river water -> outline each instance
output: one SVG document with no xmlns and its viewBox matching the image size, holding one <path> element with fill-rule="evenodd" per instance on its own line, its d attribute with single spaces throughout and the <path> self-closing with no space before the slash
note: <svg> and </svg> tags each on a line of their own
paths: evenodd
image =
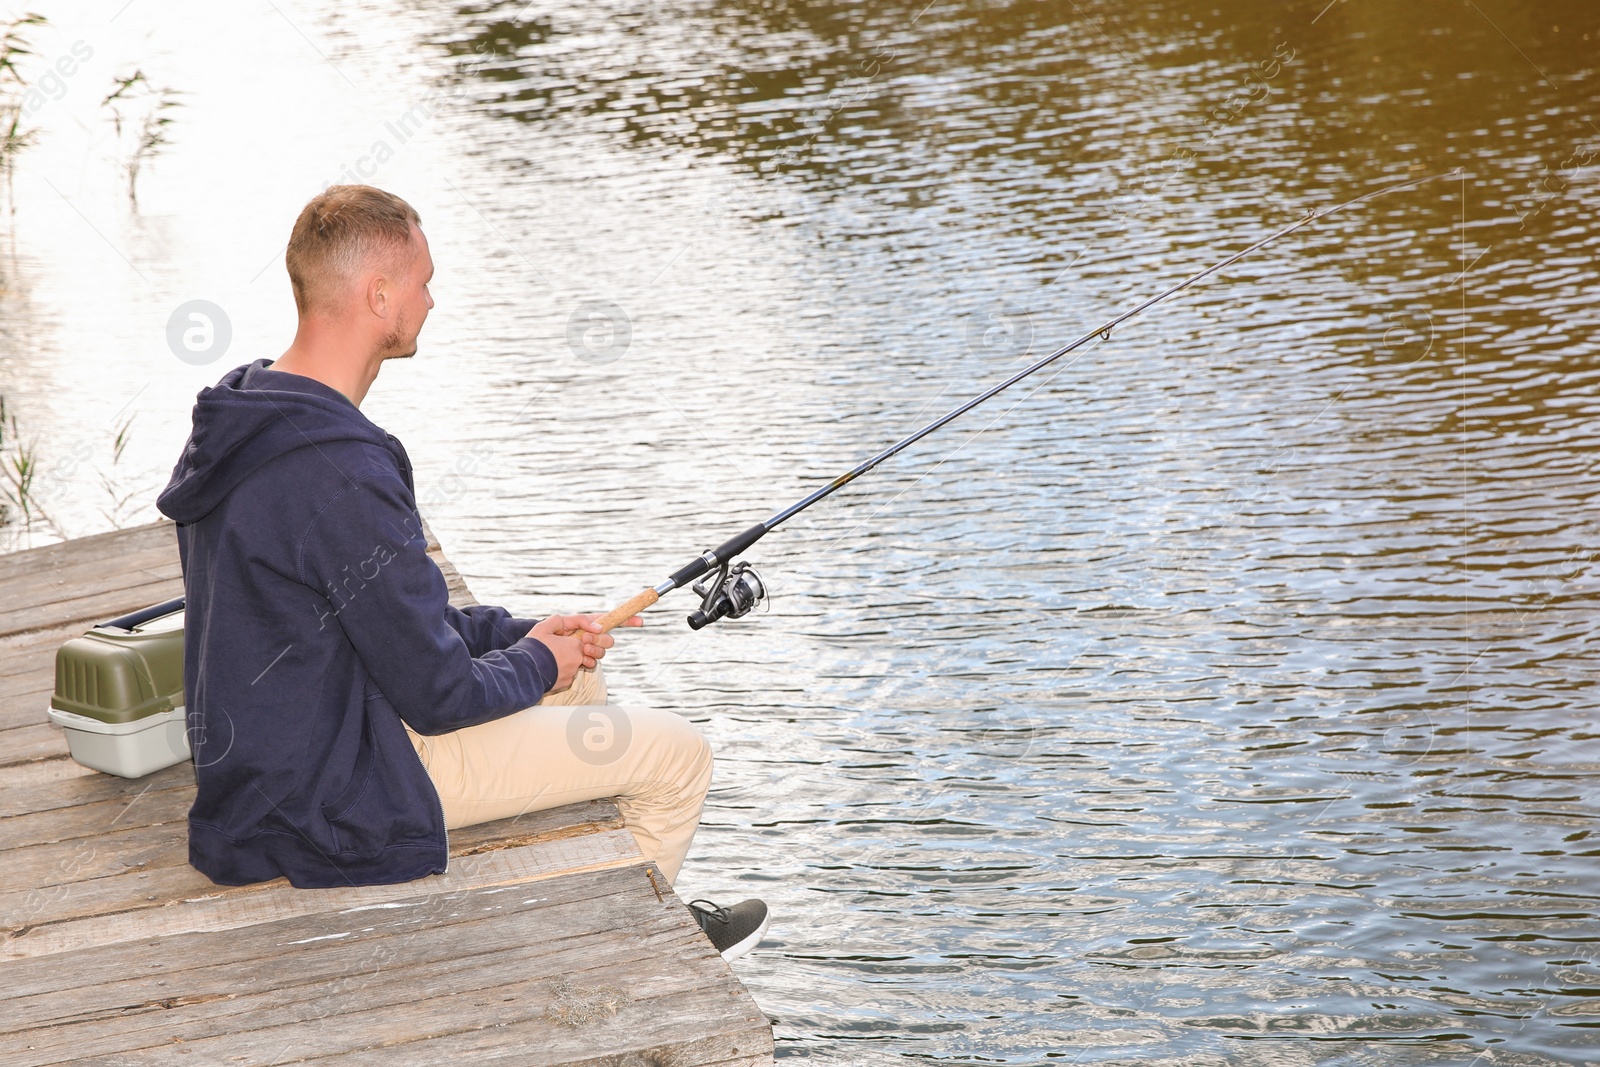
<svg viewBox="0 0 1600 1067">
<path fill-rule="evenodd" d="M 679 890 L 725 900 L 759 893 L 776 912 L 769 942 L 736 968 L 774 1022 L 781 1056 L 844 1064 L 1560 1064 L 1600 1062 L 1600 735 L 1595 726 L 1597 276 L 1600 11 L 1591 2 L 1143 0 L 1048 3 L 280 3 L 118 3 L 58 17 L 40 53 L 95 52 L 36 119 L 45 136 L 20 164 L 0 336 L 0 388 L 47 466 L 38 488 L 56 525 L 12 538 L 28 544 L 145 520 L 182 442 L 193 392 L 239 362 L 280 353 L 294 325 L 280 251 L 297 206 L 330 180 L 370 179 L 419 206 L 439 270 L 418 358 L 387 367 L 363 409 L 411 448 L 427 517 L 480 599 L 531 611 L 604 607 L 805 493 L 960 399 L 1277 226 L 1399 178 L 1453 175 L 1322 220 L 1128 324 L 839 492 L 752 551 L 775 591 L 768 613 L 691 634 L 679 592 L 609 658 L 614 701 L 672 706 L 700 721 L 721 756 L 711 805 Z M 130 204 L 102 97 L 111 74 L 134 65 L 185 95 Z M 212 300 L 232 321 L 231 346 L 197 367 L 168 350 L 167 316 L 189 299 Z"/>
</svg>

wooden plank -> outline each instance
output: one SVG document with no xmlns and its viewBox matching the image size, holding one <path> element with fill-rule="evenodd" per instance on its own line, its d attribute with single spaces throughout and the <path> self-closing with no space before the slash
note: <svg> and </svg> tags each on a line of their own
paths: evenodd
<svg viewBox="0 0 1600 1067">
<path fill-rule="evenodd" d="M 54 687 L 56 652 L 64 642 L 85 632 L 86 626 L 73 624 L 65 627 L 50 627 L 0 638 L 0 731 L 47 722 L 45 711 Z"/>
<path fill-rule="evenodd" d="M 34 761 L 56 759 L 69 756 L 69 748 L 63 730 L 47 720 L 29 725 L 0 729 L 0 768 L 15 764 L 24 764 Z"/>
<path fill-rule="evenodd" d="M 145 783 L 129 797 L 123 788 L 114 789 L 105 799 L 90 800 L 86 797 L 78 804 L 57 804 L 32 811 L 0 817 L 0 864 L 5 863 L 8 850 L 67 842 L 83 838 L 102 838 L 111 833 L 135 827 L 147 827 L 184 821 L 195 796 L 192 765 L 185 762 L 142 779 L 121 781 Z M 184 772 L 188 774 L 175 778 L 171 772 Z M 20 797 L 11 802 L 17 804 L 26 802 Z"/>
<path fill-rule="evenodd" d="M 47 608 L 83 593 L 113 591 L 147 583 L 151 580 L 182 576 L 180 559 L 175 543 L 131 553 L 120 551 L 113 556 L 82 559 L 70 565 L 21 576 L 7 580 L 6 613 L 0 613 L 0 621 L 9 618 L 12 612 L 21 615 Z M 13 629 L 0 623 L 0 633 L 11 633 Z"/>
<path fill-rule="evenodd" d="M 126 553 L 138 553 L 153 547 L 169 545 L 176 551 L 175 524 L 163 519 L 149 524 L 87 536 L 40 547 L 0 555 L 0 584 L 24 575 L 68 567 L 84 560 L 102 560 Z"/>
<path fill-rule="evenodd" d="M 94 1058 L 57 1061 L 84 1064 L 193 1065 L 185 1053 L 226 1056 L 229 1064 L 315 1063 L 331 1067 L 429 1066 L 458 1062 L 478 1067 L 621 1067 L 650 1064 L 690 1067 L 773 1064 L 770 1025 L 744 995 L 722 992 L 681 973 L 650 982 L 649 995 L 621 996 L 615 1016 L 580 1029 L 568 1029 L 556 1021 L 563 1002 L 560 983 L 507 968 L 507 981 L 499 988 L 448 989 L 420 1002 L 385 1005 L 298 1027 L 291 1024 L 198 1042 L 171 1043 L 105 1059 Z M 583 972 L 584 989 L 616 990 L 631 980 L 636 988 L 649 967 L 669 960 L 683 945 L 657 943 L 654 958 L 618 960 L 611 968 Z M 572 966 L 558 958 L 551 966 Z"/>
<path fill-rule="evenodd" d="M 769 1024 L 750 1023 L 747 1015 L 709 1017 L 703 1004 L 703 992 L 684 1003 L 659 998 L 648 1005 L 653 1018 L 608 1020 L 610 1026 L 632 1025 L 641 1039 L 637 1048 L 589 1056 L 568 1047 L 579 1039 L 573 1037 L 552 1046 L 549 1018 L 497 1024 L 478 1032 L 449 1034 L 315 1058 L 277 1061 L 333 1067 L 431 1067 L 447 1063 L 468 1063 L 475 1067 L 645 1067 L 658 1064 L 676 1067 L 774 1067 L 773 1042 Z M 114 1061 L 98 1059 L 80 1062 L 106 1067 L 130 1062 L 120 1056 Z M 713 1026 L 737 1029 L 731 1033 L 706 1033 Z M 256 1060 L 257 1067 L 277 1067 L 271 1060 Z"/>
<path fill-rule="evenodd" d="M 258 966 L 275 967 L 272 959 L 298 957 L 290 973 L 305 969 L 309 981 L 317 976 L 312 970 L 324 953 L 342 953 L 347 946 L 397 934 L 423 923 L 440 929 L 442 937 L 464 940 L 446 929 L 493 912 L 456 908 L 452 903 L 465 895 L 427 893 L 428 879 L 406 884 L 412 893 L 380 906 L 330 909 L 285 921 L 282 930 L 296 930 L 292 938 L 267 932 L 221 938 L 209 933 L 178 934 L 170 938 L 138 940 L 54 956 L 16 960 L 0 966 L 5 979 L 8 1012 L 0 1018 L 0 1032 L 9 1032 L 12 1004 L 21 1012 L 28 998 L 103 989 L 114 1002 L 130 1004 L 142 996 L 157 996 L 167 983 L 189 982 L 187 972 L 215 966 L 246 973 Z M 534 896 L 553 905 L 595 899 L 619 891 L 626 882 L 617 871 L 572 874 L 540 884 Z M 307 946 L 285 954 L 280 947 L 292 940 Z M 172 950 L 155 956 L 146 951 L 157 943 Z M 505 900 L 528 898 L 507 889 L 488 894 L 510 893 Z M 348 966 L 343 956 L 336 955 L 338 968 Z"/>
<path fill-rule="evenodd" d="M 78 878 L 79 873 L 101 855 L 102 842 L 84 838 L 62 854 L 53 874 L 58 876 L 54 884 L 39 886 L 20 885 L 0 892 L 0 948 L 7 938 L 26 939 L 37 927 L 131 913 L 181 904 L 194 899 L 218 900 L 268 889 L 292 890 L 283 879 L 249 886 L 217 886 L 187 864 L 127 871 L 102 877 Z M 592 823 L 558 826 L 543 834 L 529 834 L 522 838 L 496 837 L 490 847 L 466 853 L 474 855 L 617 829 L 620 825 Z"/>
<path fill-rule="evenodd" d="M 13 789 L 26 789 L 76 778 L 99 777 L 109 777 L 79 764 L 63 754 L 56 758 L 38 760 L 31 762 L 0 765 L 0 788 L 9 791 Z"/>
<path fill-rule="evenodd" d="M 105 573 L 130 572 L 178 558 L 176 528 L 171 522 L 159 521 L 145 526 L 62 542 L 42 548 L 7 554 L 5 561 L 14 565 L 2 580 L 10 587 L 23 587 L 38 580 L 72 587 L 93 587 Z"/>
<path fill-rule="evenodd" d="M 74 880 L 72 864 L 97 856 L 99 848 L 92 842 L 85 842 L 64 858 L 63 876 L 53 885 L 7 889 L 0 898 L 0 951 L 13 939 L 23 939 L 38 928 L 182 904 L 184 900 L 225 896 L 239 888 L 215 886 L 209 879 L 188 865 L 129 871 L 116 875 Z"/>
<path fill-rule="evenodd" d="M 44 628 L 75 625 L 84 629 L 128 611 L 183 595 L 184 591 L 177 563 L 162 569 L 171 573 L 144 573 L 126 576 L 126 582 L 107 582 L 107 587 L 64 598 L 43 606 L 14 611 L 0 612 L 0 632 L 16 634 Z"/>
<path fill-rule="evenodd" d="M 7 884 L 42 888 L 99 878 L 132 870 L 149 870 L 187 865 L 187 836 L 174 824 L 122 827 L 108 826 L 85 847 L 83 842 L 73 840 L 20 845 L 2 853 L 8 870 Z"/>
<path fill-rule="evenodd" d="M 0 822 L 40 828 L 51 837 L 64 827 L 72 836 L 52 840 L 50 849 L 20 845 L 0 854 L 0 863 L 21 874 L 0 891 L 0 938 L 24 938 L 38 927 L 168 906 L 193 898 L 219 899 L 274 888 L 290 889 L 283 879 L 247 886 L 218 886 L 187 864 L 186 815 L 193 793 L 192 785 L 84 805 L 97 810 L 98 818 L 78 821 L 79 808 L 62 808 Z M 450 832 L 451 860 L 562 839 L 623 829 L 623 821 L 611 800 L 596 800 L 536 812 Z M 120 825 L 133 811 L 145 811 L 143 819 L 167 821 L 142 827 Z M 25 839 L 29 835 L 19 830 L 12 836 Z"/>
<path fill-rule="evenodd" d="M 73 633 L 62 634 L 55 630 L 40 631 L 51 636 L 48 644 L 16 657 L 2 666 L 14 668 L 10 674 L 0 674 L 0 713 L 9 712 L 23 704 L 37 709 L 43 708 L 53 690 L 56 653 L 64 642 L 77 634 Z M 38 700 L 40 693 L 44 695 L 45 701 Z"/>
<path fill-rule="evenodd" d="M 49 724 L 47 711 L 54 688 L 53 667 L 48 681 L 35 680 L 26 690 L 8 695 L 0 706 L 0 732 L 19 728 Z"/>
<path fill-rule="evenodd" d="M 457 829 L 449 832 L 450 853 L 452 857 L 476 855 L 502 848 L 518 846 L 535 842 L 623 828 L 625 824 L 613 799 L 601 799 L 528 813 L 512 818 Z"/>
<path fill-rule="evenodd" d="M 12 960 L 134 940 L 191 932 L 225 930 L 333 909 L 393 901 L 417 892 L 416 883 L 331 889 L 296 889 L 277 881 L 223 891 L 207 882 L 208 893 L 171 904 L 148 902 L 150 906 L 103 915 L 26 925 L 8 930 L 0 945 L 0 960 Z M 568 873 L 637 864 L 641 857 L 630 831 L 610 830 L 452 859 L 448 872 L 428 880 L 440 892 L 537 881 Z"/>
<path fill-rule="evenodd" d="M 0 828 L 8 817 L 52 811 L 59 808 L 113 801 L 127 803 L 148 790 L 169 788 L 175 785 L 186 784 L 193 788 L 194 774 L 192 763 L 179 764 L 138 779 L 127 779 L 90 770 L 67 759 L 66 763 L 84 773 L 14 781 L 12 777 L 22 772 L 12 770 L 0 771 Z"/>
<path fill-rule="evenodd" d="M 47 710 L 53 690 L 53 669 L 52 681 L 34 684 L 29 691 L 15 694 L 5 702 L 0 713 L 0 732 L 31 726 L 50 725 Z M 64 733 L 61 741 L 66 740 Z"/>
<path fill-rule="evenodd" d="M 0 637 L 0 679 L 10 679 L 20 674 L 45 669 L 53 673 L 53 661 L 56 650 L 67 640 L 84 632 L 80 627 L 72 626 L 34 630 L 22 634 Z"/>
<path fill-rule="evenodd" d="M 119 956 L 116 982 L 67 987 L 58 976 L 77 973 L 79 954 L 33 962 L 55 964 L 53 997 L 27 996 L 39 968 L 21 973 L 14 1020 L 5 1023 L 0 1055 L 20 1066 L 71 1062 L 166 1063 L 257 1063 L 315 1061 L 332 1064 L 450 1062 L 559 1064 L 621 1062 L 617 1057 L 649 1051 L 657 1064 L 771 1063 L 771 1029 L 676 899 L 658 901 L 638 866 L 598 875 L 565 878 L 536 893 L 474 892 L 413 902 L 430 911 L 421 922 L 405 907 L 376 913 L 321 915 L 256 927 L 230 935 L 222 962 L 209 957 L 213 936 L 175 938 L 158 946 L 180 969 L 138 967 L 152 956 L 143 942 L 93 954 Z M 616 1012 L 570 1028 L 554 1022 L 575 997 L 602 991 Z M 98 958 L 91 982 L 113 961 Z"/>
<path fill-rule="evenodd" d="M 350 979 L 323 982 L 338 992 L 317 1004 L 298 999 L 318 996 L 317 988 L 279 988 L 258 997 L 218 991 L 201 997 L 167 997 L 151 1019 L 124 1018 L 120 1024 L 133 1032 L 86 1039 L 82 1026 L 62 1026 L 72 1043 L 64 1049 L 52 1032 L 8 1062 L 19 1064 L 82 1063 L 98 1054 L 124 1057 L 132 1053 L 137 1063 L 192 1063 L 252 1061 L 299 1059 L 331 1048 L 346 1052 L 353 1036 L 390 1052 L 413 1047 L 419 1039 L 433 1046 L 436 1033 L 463 1026 L 464 1010 L 495 1002 L 499 1009 L 496 1020 L 463 1035 L 477 1042 L 450 1042 L 472 1050 L 471 1062 L 484 1062 L 486 1051 L 511 1041 L 522 1062 L 571 1062 L 573 1035 L 563 1035 L 549 1017 L 562 1000 L 557 983 L 529 978 L 541 967 L 572 967 L 575 961 L 560 956 L 540 958 L 524 946 L 488 955 L 495 963 L 472 957 L 414 969 L 405 983 L 361 982 L 359 999 L 343 988 Z M 725 1030 L 752 1030 L 762 1025 L 736 1002 L 681 974 L 658 983 L 651 997 L 627 998 L 623 1003 L 663 1020 L 676 1018 L 689 1041 L 673 1041 L 681 1050 Z M 594 1026 L 581 1047 L 593 1048 L 594 1037 L 627 1051 L 661 1048 L 661 1024 L 641 1032 L 608 1035 Z M 636 953 L 673 948 L 657 941 L 618 956 L 613 970 L 647 971 L 653 961 Z M 545 1060 L 528 1048 L 567 1036 L 565 1054 Z M 534 1033 L 506 1033 L 508 1027 L 531 1016 L 537 1027 Z M 328 1015 L 353 1001 L 372 1005 L 359 1011 Z M 368 1032 L 352 1036 L 346 1025 L 352 1018 L 366 1024 Z M 632 1021 L 625 1017 L 606 1020 L 612 1027 Z M 743 1042 L 747 1049 L 759 1042 L 759 1032 Z M 424 1053 L 436 1058 L 441 1050 L 427 1048 Z M 665 1062 L 702 1062 L 688 1057 Z"/>
<path fill-rule="evenodd" d="M 167 868 L 188 868 L 187 813 L 194 789 L 153 789 L 136 803 L 116 800 L 0 820 L 0 825 L 17 825 L 0 856 L 7 872 L 6 885 L 42 888 L 85 882 L 135 871 L 149 872 Z M 621 820 L 612 814 L 603 824 L 571 826 L 564 809 L 553 809 L 450 832 L 451 855 L 473 856 L 532 842 L 620 828 Z M 6 908 L 18 890 L 0 890 L 0 918 L 7 914 Z M 616 809 L 603 801 L 584 809 L 597 814 Z M 213 887 L 205 881 L 208 892 L 237 892 L 246 887 Z"/>
</svg>

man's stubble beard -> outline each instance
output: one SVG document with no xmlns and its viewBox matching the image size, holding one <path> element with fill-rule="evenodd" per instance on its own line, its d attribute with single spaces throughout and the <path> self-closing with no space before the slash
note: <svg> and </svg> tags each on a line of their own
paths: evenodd
<svg viewBox="0 0 1600 1067">
<path fill-rule="evenodd" d="M 417 335 L 413 335 L 408 342 L 403 339 L 406 331 L 407 324 L 402 318 L 390 333 L 384 336 L 380 342 L 379 349 L 382 360 L 412 358 L 418 350 Z"/>
<path fill-rule="evenodd" d="M 386 344 L 382 358 L 386 361 L 393 359 L 405 359 L 414 357 L 418 351 L 417 346 L 414 342 L 408 350 L 394 350 L 398 344 L 398 337 L 392 339 L 395 345 Z"/>
</svg>

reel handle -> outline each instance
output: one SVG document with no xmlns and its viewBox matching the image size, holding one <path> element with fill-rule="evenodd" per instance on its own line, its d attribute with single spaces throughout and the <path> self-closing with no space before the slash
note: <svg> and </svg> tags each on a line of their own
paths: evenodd
<svg viewBox="0 0 1600 1067">
<path fill-rule="evenodd" d="M 646 587 L 629 600 L 598 618 L 603 632 L 608 632 L 657 602 L 660 596 L 654 588 Z"/>
</svg>

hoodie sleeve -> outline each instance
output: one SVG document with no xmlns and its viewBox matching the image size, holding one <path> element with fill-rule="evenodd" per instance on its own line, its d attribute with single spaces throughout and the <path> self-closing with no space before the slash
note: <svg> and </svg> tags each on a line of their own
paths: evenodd
<svg viewBox="0 0 1600 1067">
<path fill-rule="evenodd" d="M 500 718 L 538 702 L 559 676 L 553 653 L 536 638 L 525 637 L 477 655 L 452 614 L 444 576 L 429 557 L 409 489 L 394 472 L 381 472 L 352 481 L 324 506 L 310 525 L 300 548 L 299 579 L 329 599 L 342 630 L 376 686 L 409 726 L 421 734 L 438 734 Z M 458 612 L 474 640 L 487 640 L 499 618 L 491 612 Z"/>
<path fill-rule="evenodd" d="M 504 649 L 527 636 L 537 621 L 514 618 L 505 608 L 483 605 L 471 605 L 462 609 L 448 607 L 446 617 L 448 624 L 462 637 L 473 657 L 481 656 L 491 651 Z"/>
</svg>

